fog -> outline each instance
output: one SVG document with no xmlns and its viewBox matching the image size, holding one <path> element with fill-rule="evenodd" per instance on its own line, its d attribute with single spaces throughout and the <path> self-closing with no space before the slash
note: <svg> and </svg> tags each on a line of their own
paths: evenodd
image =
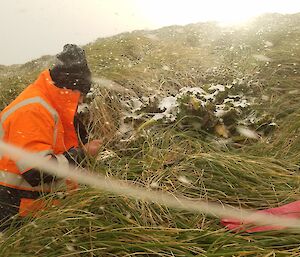
<svg viewBox="0 0 300 257">
<path fill-rule="evenodd" d="M 51 0 L 1 0 L 0 21 L 1 44 L 0 53 L 0 64 L 6 65 L 23 63 L 47 54 L 54 54 L 60 51 L 65 43 L 74 43 L 83 45 L 93 41 L 100 37 L 105 37 L 127 31 L 142 29 L 153 29 L 172 24 L 185 24 L 210 20 L 217 20 L 221 22 L 239 22 L 243 19 L 266 12 L 272 12 L 291 13 L 300 11 L 300 0 L 266 0 L 262 1 L 218 0 L 205 1 L 199 0 L 154 0 L 150 1 L 144 0 Z"/>
</svg>

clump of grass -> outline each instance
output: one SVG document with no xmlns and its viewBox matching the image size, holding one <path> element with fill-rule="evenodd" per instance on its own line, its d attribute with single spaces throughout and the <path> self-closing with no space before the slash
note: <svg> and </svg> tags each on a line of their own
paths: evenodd
<svg viewBox="0 0 300 257">
<path fill-rule="evenodd" d="M 112 141 L 118 130 L 119 124 L 121 118 L 122 108 L 119 97 L 116 93 L 110 92 L 106 89 L 97 90 L 97 95 L 94 99 L 89 108 L 87 115 L 84 115 L 85 121 L 88 125 L 88 129 L 93 137 L 103 139 L 103 141 L 109 142 Z"/>
</svg>

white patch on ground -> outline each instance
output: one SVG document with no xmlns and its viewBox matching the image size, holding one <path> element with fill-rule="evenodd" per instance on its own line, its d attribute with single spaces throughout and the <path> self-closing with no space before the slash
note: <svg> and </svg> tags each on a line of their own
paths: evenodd
<svg viewBox="0 0 300 257">
<path fill-rule="evenodd" d="M 264 47 L 266 48 L 274 46 L 274 44 L 273 43 L 269 41 L 265 41 L 264 43 L 265 43 Z"/>
<path fill-rule="evenodd" d="M 132 111 L 134 112 L 140 110 L 143 105 L 144 105 L 141 100 L 137 98 L 133 98 L 132 100 L 131 98 Z"/>
<path fill-rule="evenodd" d="M 115 152 L 109 150 L 105 150 L 105 151 L 100 152 L 96 158 L 97 161 L 104 161 L 108 159 L 110 159 L 117 156 Z"/>
<path fill-rule="evenodd" d="M 238 126 L 237 129 L 238 133 L 241 133 L 239 134 L 247 138 L 254 139 L 258 139 L 259 137 L 259 135 L 254 131 L 246 127 Z"/>
<path fill-rule="evenodd" d="M 152 182 L 150 185 L 151 188 L 159 188 L 159 183 L 157 182 Z"/>
<path fill-rule="evenodd" d="M 171 120 L 175 120 L 176 119 L 176 115 L 178 111 L 177 108 L 178 107 L 177 98 L 172 96 L 168 96 L 170 97 L 166 97 L 161 100 L 158 106 L 159 109 L 163 111 L 163 113 L 156 113 L 153 117 L 154 120 L 161 120 L 159 119 L 167 118 Z"/>
<path fill-rule="evenodd" d="M 264 55 L 253 55 L 254 58 L 258 61 L 268 62 L 272 61 L 272 59 Z"/>
<path fill-rule="evenodd" d="M 182 175 L 178 177 L 178 181 L 180 181 L 180 182 L 188 185 L 191 184 L 191 181 L 186 178 L 186 177 Z"/>
<path fill-rule="evenodd" d="M 181 95 L 184 95 L 188 93 L 191 93 L 195 95 L 198 94 L 206 94 L 206 93 L 202 88 L 198 87 L 185 87 L 181 88 L 179 92 L 180 92 Z"/>
<path fill-rule="evenodd" d="M 155 34 L 146 34 L 145 37 L 152 40 L 157 41 L 161 39 Z"/>
<path fill-rule="evenodd" d="M 225 86 L 220 84 L 216 84 L 218 85 L 213 85 L 207 90 L 216 90 L 221 92 L 225 91 Z"/>
<path fill-rule="evenodd" d="M 88 109 L 88 105 L 85 103 L 78 105 L 77 113 L 83 113 L 87 111 Z"/>
</svg>

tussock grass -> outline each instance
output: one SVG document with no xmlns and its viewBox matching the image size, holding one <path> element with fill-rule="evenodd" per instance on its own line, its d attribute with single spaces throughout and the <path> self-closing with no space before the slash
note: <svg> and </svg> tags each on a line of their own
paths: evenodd
<svg viewBox="0 0 300 257">
<path fill-rule="evenodd" d="M 299 234 L 280 232 L 267 232 L 255 234 L 234 234 L 227 232 L 218 225 L 218 220 L 200 215 L 172 210 L 168 210 L 163 207 L 145 203 L 141 203 L 122 197 L 118 197 L 96 191 L 86 190 L 81 190 L 77 195 L 73 195 L 62 207 L 42 214 L 22 227 L 22 229 L 8 232 L 0 250 L 1 256 L 111 256 L 129 256 L 133 254 L 151 256 L 192 256 L 196 255 L 203 256 L 267 256 L 272 253 L 276 254 L 296 256 L 299 252 L 298 240 Z M 149 222 L 151 217 L 153 223 Z"/>
<path fill-rule="evenodd" d="M 117 94 L 109 91 L 106 89 L 102 89 L 104 90 L 99 90 L 89 109 L 89 117 L 86 117 L 89 129 L 94 138 L 101 138 L 105 141 L 112 141 L 116 134 L 118 130 L 122 112 L 122 107 Z"/>
</svg>

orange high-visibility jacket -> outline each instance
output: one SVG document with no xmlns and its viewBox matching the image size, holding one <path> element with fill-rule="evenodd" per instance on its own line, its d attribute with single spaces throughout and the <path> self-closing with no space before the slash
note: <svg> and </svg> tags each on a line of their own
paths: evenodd
<svg viewBox="0 0 300 257">
<path fill-rule="evenodd" d="M 0 137 L 3 141 L 29 151 L 47 159 L 54 156 L 58 163 L 65 164 L 67 160 L 63 153 L 74 147 L 78 147 L 78 140 L 74 125 L 74 117 L 77 109 L 80 93 L 69 89 L 61 88 L 55 86 L 50 76 L 49 70 L 45 70 L 40 75 L 38 79 L 24 90 L 16 99 L 1 112 L 0 117 Z M 0 161 L 0 185 L 11 188 L 23 191 L 36 192 L 50 192 L 55 188 L 52 184 L 43 183 L 37 186 L 31 186 L 24 177 L 25 173 L 34 168 L 34 164 L 30 166 L 22 164 L 22 160 L 16 162 L 10 159 L 8 155 L 2 155 Z"/>
</svg>

